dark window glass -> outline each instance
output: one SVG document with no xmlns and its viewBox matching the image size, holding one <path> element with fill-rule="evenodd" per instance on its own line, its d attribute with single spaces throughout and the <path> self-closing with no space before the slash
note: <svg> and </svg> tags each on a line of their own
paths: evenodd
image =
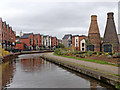
<svg viewBox="0 0 120 90">
<path fill-rule="evenodd" d="M 30 46 L 31 44 L 31 37 L 30 39 Z"/>
<path fill-rule="evenodd" d="M 82 48 L 82 51 L 84 51 L 84 48 Z"/>
<path fill-rule="evenodd" d="M 104 52 L 112 52 L 112 45 L 104 45 Z"/>
<path fill-rule="evenodd" d="M 87 45 L 87 51 L 94 51 L 94 45 Z"/>
<path fill-rule="evenodd" d="M 84 43 L 82 43 L 82 47 L 84 47 Z"/>
</svg>

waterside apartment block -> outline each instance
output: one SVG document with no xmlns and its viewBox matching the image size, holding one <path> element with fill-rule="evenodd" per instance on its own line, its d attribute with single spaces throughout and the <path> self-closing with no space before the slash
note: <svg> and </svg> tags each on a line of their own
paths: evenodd
<svg viewBox="0 0 120 90">
<path fill-rule="evenodd" d="M 38 34 L 29 33 L 25 33 L 20 37 L 20 41 L 19 43 L 16 43 L 16 49 L 27 50 L 32 50 L 47 49 L 53 49 L 57 48 L 59 41 L 55 36 L 55 40 L 54 37 L 48 35 Z M 23 48 L 17 47 L 20 46 L 20 43 L 21 43 L 21 47 L 23 47 Z M 55 42 L 54 46 L 53 43 L 53 42 Z"/>
<path fill-rule="evenodd" d="M 2 48 L 6 48 L 5 49 L 10 51 L 10 50 L 14 49 L 15 43 L 15 35 L 16 37 L 15 33 L 16 35 L 15 31 L 13 31 L 12 27 L 8 24 L 7 24 L 5 20 L 3 23 L 2 18 L 0 18 L 0 32 L 1 30 L 0 35 L 1 35 L 0 42 L 2 44 Z"/>
</svg>

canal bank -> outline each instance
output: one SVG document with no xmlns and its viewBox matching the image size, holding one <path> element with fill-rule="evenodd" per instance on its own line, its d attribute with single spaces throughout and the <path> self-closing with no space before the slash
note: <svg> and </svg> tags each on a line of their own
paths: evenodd
<svg viewBox="0 0 120 90">
<path fill-rule="evenodd" d="M 118 67 L 117 67 L 110 65 L 105 65 L 89 62 L 84 61 L 73 59 L 67 58 L 59 56 L 52 55 L 54 54 L 52 53 L 47 53 L 41 56 L 41 57 L 47 60 L 56 64 L 58 64 L 65 67 L 78 72 L 91 77 L 95 79 L 111 85 L 114 86 L 118 86 L 118 85 L 120 82 L 118 72 Z"/>
<path fill-rule="evenodd" d="M 4 56 L 3 58 L 1 57 L 2 62 L 5 62 L 11 60 L 13 58 L 15 58 L 19 56 L 17 55 L 28 54 L 32 54 L 39 53 L 43 53 L 54 52 L 51 50 L 52 51 L 48 50 L 44 50 L 40 51 L 24 51 L 16 53 L 14 53 Z"/>
</svg>

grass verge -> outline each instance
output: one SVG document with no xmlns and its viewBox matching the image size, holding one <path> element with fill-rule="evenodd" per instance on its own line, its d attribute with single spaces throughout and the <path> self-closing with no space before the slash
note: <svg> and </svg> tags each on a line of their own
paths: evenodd
<svg viewBox="0 0 120 90">
<path fill-rule="evenodd" d="M 117 64 L 113 64 L 106 61 L 102 61 L 89 59 L 82 58 L 69 56 L 59 55 L 58 55 L 55 53 L 52 54 L 54 55 L 63 57 L 70 58 L 80 60 L 85 61 L 97 63 L 101 64 L 110 65 L 117 66 L 118 68 L 118 65 Z"/>
</svg>

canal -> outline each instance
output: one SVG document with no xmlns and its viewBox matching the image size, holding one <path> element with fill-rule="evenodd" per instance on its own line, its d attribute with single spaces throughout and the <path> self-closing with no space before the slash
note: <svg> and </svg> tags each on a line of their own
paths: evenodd
<svg viewBox="0 0 120 90">
<path fill-rule="evenodd" d="M 84 75 L 77 73 L 73 71 L 60 66 L 56 65 L 41 58 L 39 56 L 43 54 L 24 54 L 26 55 L 21 55 L 14 59 L 2 64 L 2 87 L 5 88 L 102 88 L 106 89 L 109 88 L 113 88 L 112 86 L 108 85 L 93 79 Z"/>
</svg>

